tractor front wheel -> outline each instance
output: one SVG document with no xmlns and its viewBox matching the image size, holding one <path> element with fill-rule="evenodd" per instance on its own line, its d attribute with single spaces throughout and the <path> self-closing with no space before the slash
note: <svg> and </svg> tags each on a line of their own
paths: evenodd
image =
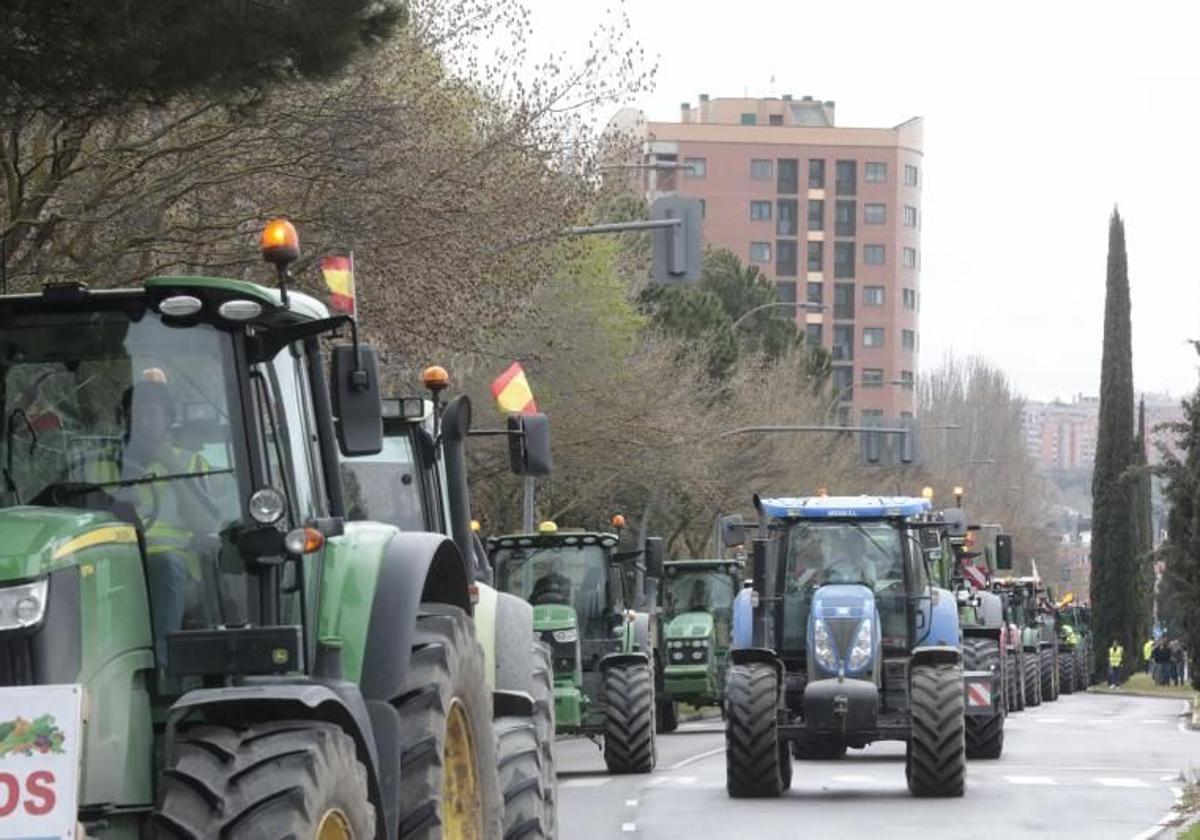
<svg viewBox="0 0 1200 840">
<path fill-rule="evenodd" d="M 1039 664 L 1041 687 L 1041 697 L 1044 702 L 1051 702 L 1057 700 L 1058 696 L 1056 679 L 1054 650 L 1048 646 L 1039 650 Z"/>
<path fill-rule="evenodd" d="M 1030 708 L 1038 706 L 1042 703 L 1042 685 L 1040 673 L 1038 652 L 1025 651 L 1023 658 L 1023 674 L 1025 686 L 1025 705 Z"/>
<path fill-rule="evenodd" d="M 751 663 L 729 666 L 726 684 L 726 748 L 727 790 L 730 797 L 779 797 L 790 785 L 792 768 L 786 744 L 779 741 L 777 715 L 778 671 L 769 664 Z"/>
<path fill-rule="evenodd" d="M 965 717 L 966 756 L 973 759 L 995 759 L 1000 757 L 1003 749 L 1005 718 L 1002 687 L 997 685 L 993 689 L 998 701 L 998 707 L 993 715 Z M 995 680 L 1002 677 L 999 643 L 986 638 L 965 638 L 962 643 L 963 671 L 991 671 Z"/>
<path fill-rule="evenodd" d="M 966 756 L 962 672 L 958 666 L 943 664 L 920 664 L 912 667 L 912 729 L 907 754 L 906 773 L 910 792 L 921 797 L 962 797 L 965 788 Z"/>
<path fill-rule="evenodd" d="M 1073 649 L 1059 651 L 1058 668 L 1060 692 L 1063 694 L 1072 694 L 1074 691 L 1075 677 L 1075 653 Z"/>
<path fill-rule="evenodd" d="M 607 769 L 612 773 L 650 773 L 654 768 L 656 756 L 654 680 L 649 663 L 612 665 L 605 669 L 602 687 L 605 711 L 604 758 Z"/>
<path fill-rule="evenodd" d="M 532 651 L 533 663 L 531 694 L 534 705 L 534 721 L 542 754 L 543 786 L 545 821 L 548 837 L 557 837 L 557 780 L 555 747 L 556 743 L 556 729 L 552 661 L 550 647 L 541 642 L 534 642 Z"/>
<path fill-rule="evenodd" d="M 222 837 L 237 840 L 265 837 L 311 837 L 320 840 L 367 840 L 375 837 L 376 812 L 369 798 L 366 768 L 357 758 L 354 740 L 338 726 L 327 722 L 296 720 L 234 726 L 196 725 L 180 730 L 174 743 L 173 759 L 160 776 L 154 836 L 168 838 Z"/>
<path fill-rule="evenodd" d="M 548 830 L 546 820 L 542 756 L 536 724 L 530 717 L 512 716 L 498 718 L 495 722 L 499 778 L 504 799 L 503 840 L 540 840 L 552 836 Z"/>
</svg>

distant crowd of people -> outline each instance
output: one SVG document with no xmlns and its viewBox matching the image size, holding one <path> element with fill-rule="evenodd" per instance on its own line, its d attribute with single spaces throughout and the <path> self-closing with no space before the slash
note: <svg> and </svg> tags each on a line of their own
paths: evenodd
<svg viewBox="0 0 1200 840">
<path fill-rule="evenodd" d="M 1165 686 L 1170 685 L 1180 686 L 1186 684 L 1188 665 L 1186 652 L 1180 640 L 1164 638 L 1157 640 L 1147 640 L 1144 645 L 1143 653 L 1147 663 L 1147 671 L 1157 685 Z"/>
</svg>

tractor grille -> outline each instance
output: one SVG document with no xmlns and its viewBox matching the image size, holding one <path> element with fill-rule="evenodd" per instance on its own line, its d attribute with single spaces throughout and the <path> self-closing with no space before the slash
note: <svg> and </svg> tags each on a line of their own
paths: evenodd
<svg viewBox="0 0 1200 840">
<path fill-rule="evenodd" d="M 24 634 L 19 635 L 10 633 L 0 635 L 0 687 L 28 686 L 34 684 L 33 659 L 30 643 L 31 637 Z"/>
<path fill-rule="evenodd" d="M 576 666 L 576 642 L 560 643 L 555 640 L 550 630 L 541 634 L 541 640 L 550 647 L 553 671 L 556 676 L 569 675 L 573 674 Z"/>
</svg>

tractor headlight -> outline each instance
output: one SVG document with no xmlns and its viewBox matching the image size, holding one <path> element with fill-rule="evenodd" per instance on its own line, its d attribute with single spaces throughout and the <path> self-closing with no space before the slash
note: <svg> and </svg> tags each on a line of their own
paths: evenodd
<svg viewBox="0 0 1200 840">
<path fill-rule="evenodd" d="M 553 631 L 552 635 L 555 641 L 561 644 L 569 644 L 578 641 L 578 633 L 577 628 L 568 628 Z"/>
<path fill-rule="evenodd" d="M 670 657 L 673 662 L 682 662 L 684 659 L 684 653 L 682 649 L 676 649 L 671 652 Z"/>
<path fill-rule="evenodd" d="M 848 670 L 856 671 L 862 668 L 871 660 L 873 639 L 872 632 L 872 623 L 870 618 L 865 618 L 860 625 L 849 654 L 847 665 Z"/>
<path fill-rule="evenodd" d="M 696 649 L 692 651 L 691 657 L 693 661 L 701 661 L 705 658 L 706 654 L 705 650 L 700 649 Z"/>
<path fill-rule="evenodd" d="M 44 578 L 33 582 L 0 588 L 0 631 L 24 629 L 37 625 L 43 620 L 45 614 L 48 586 L 48 580 Z"/>
<path fill-rule="evenodd" d="M 816 619 L 814 623 L 814 656 L 818 664 L 827 671 L 837 671 L 837 657 L 827 625 L 823 619 Z"/>
</svg>

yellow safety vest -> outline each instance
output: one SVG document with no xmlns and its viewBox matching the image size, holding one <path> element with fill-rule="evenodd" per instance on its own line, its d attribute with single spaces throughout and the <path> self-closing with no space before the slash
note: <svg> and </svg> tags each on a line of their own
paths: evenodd
<svg viewBox="0 0 1200 840">
<path fill-rule="evenodd" d="M 1147 640 L 1143 646 L 1143 658 L 1148 661 L 1149 661 L 1152 655 L 1154 645 L 1153 640 Z"/>
<path fill-rule="evenodd" d="M 1117 645 L 1109 649 L 1109 661 L 1110 667 L 1116 668 L 1121 666 L 1123 659 L 1123 647 Z"/>
</svg>

